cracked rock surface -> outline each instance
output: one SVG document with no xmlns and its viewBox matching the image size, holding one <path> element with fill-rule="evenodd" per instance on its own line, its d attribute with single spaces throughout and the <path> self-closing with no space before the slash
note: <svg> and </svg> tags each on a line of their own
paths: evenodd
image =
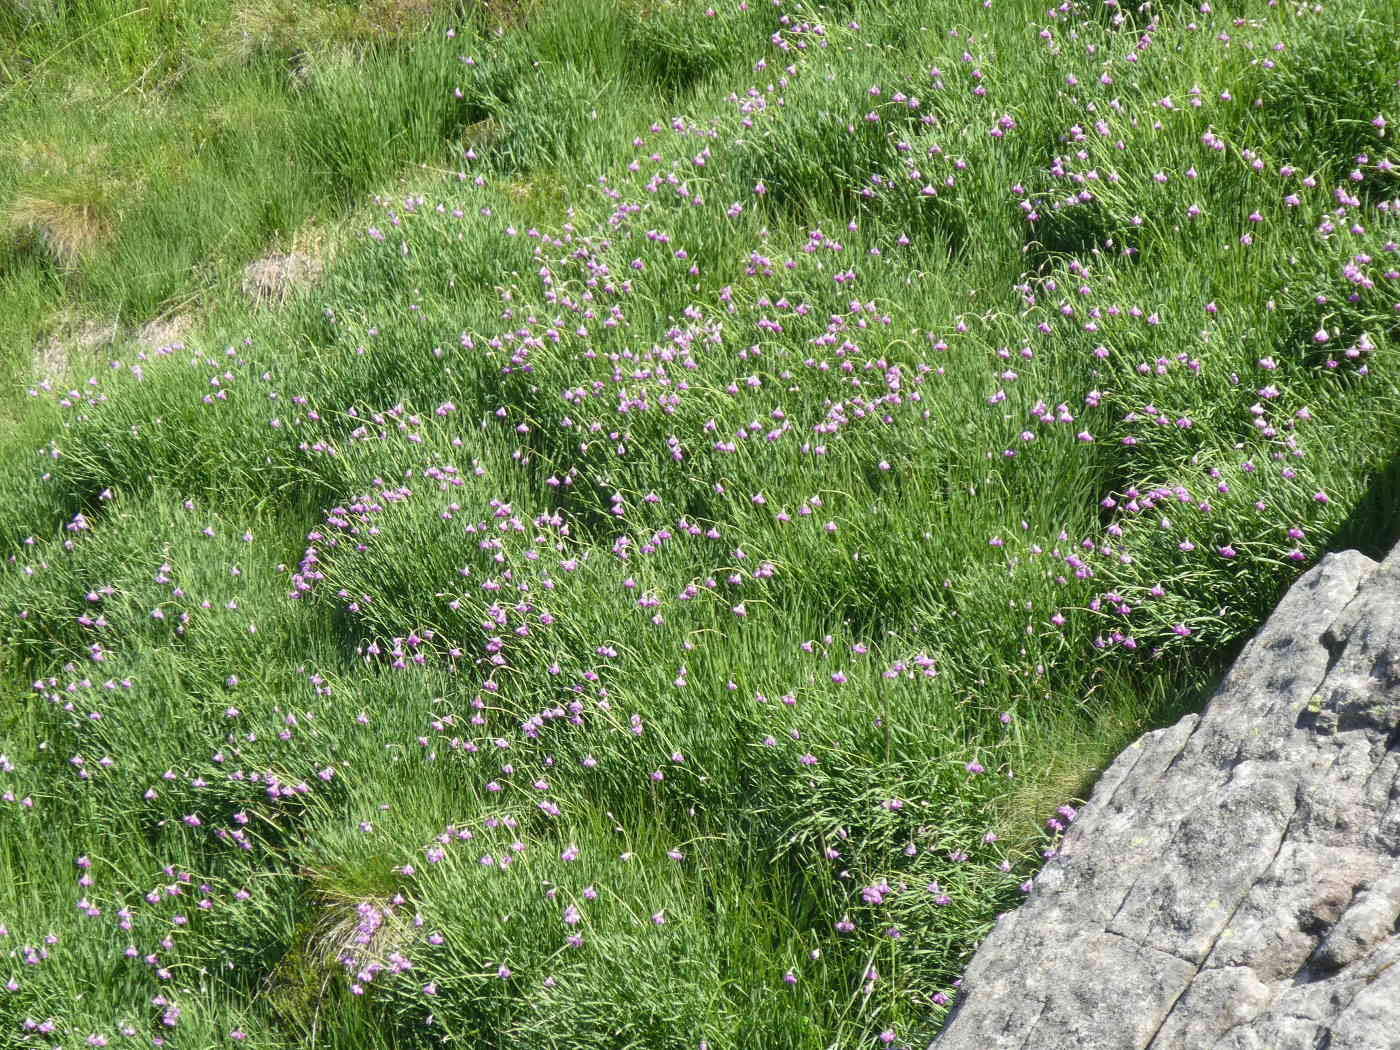
<svg viewBox="0 0 1400 1050">
<path fill-rule="evenodd" d="M 1398 545 L 1380 565 L 1354 551 L 1328 555 L 1296 583 L 1239 658 L 1203 712 L 1140 738 L 1111 764 L 1022 907 L 1001 917 L 966 971 L 959 1004 L 931 1050 L 1400 1050 L 1400 550 Z"/>
</svg>

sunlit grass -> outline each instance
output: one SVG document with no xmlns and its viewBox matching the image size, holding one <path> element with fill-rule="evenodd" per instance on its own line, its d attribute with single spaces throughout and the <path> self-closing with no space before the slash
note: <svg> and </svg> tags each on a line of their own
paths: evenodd
<svg viewBox="0 0 1400 1050">
<path fill-rule="evenodd" d="M 1296 575 L 1338 542 L 1377 551 L 1396 538 L 1400 191 L 1392 4 L 1333 11 L 1238 3 L 1225 10 L 912 4 L 229 3 L 172 0 L 143 9 L 27 3 L 4 14 L 0 190 L 0 322 L 10 379 L 0 457 L 0 1038 L 25 1046 L 143 1045 L 817 1048 L 927 1045 L 957 995 L 957 975 L 998 914 L 1021 901 L 1104 765 L 1139 733 L 1199 707 L 1212 680 Z M 83 316 L 112 325 L 113 338 L 80 347 Z"/>
</svg>

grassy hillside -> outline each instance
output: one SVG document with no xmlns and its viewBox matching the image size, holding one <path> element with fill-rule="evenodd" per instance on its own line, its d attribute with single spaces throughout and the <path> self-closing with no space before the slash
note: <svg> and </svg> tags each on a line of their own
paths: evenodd
<svg viewBox="0 0 1400 1050">
<path fill-rule="evenodd" d="M 1137 734 L 1189 711 L 1292 580 L 1330 548 L 1383 549 L 1400 535 L 1400 81 L 1399 4 L 933 2 L 921 0 L 510 3 L 17 0 L 0 12 L 0 914 L 0 1043 L 31 1047 L 835 1048 L 927 1045 L 956 998 L 959 972 L 998 914 L 1019 903 L 1104 765 Z"/>
</svg>

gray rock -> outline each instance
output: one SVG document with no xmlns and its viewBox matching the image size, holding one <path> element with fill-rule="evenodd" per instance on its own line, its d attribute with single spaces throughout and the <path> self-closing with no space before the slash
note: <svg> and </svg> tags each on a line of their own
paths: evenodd
<svg viewBox="0 0 1400 1050">
<path fill-rule="evenodd" d="M 1298 581 L 1238 659 L 1203 713 L 1141 737 L 1110 765 L 1021 908 L 1001 917 L 965 972 L 960 1000 L 932 1050 L 1400 1050 L 1400 545 L 1379 565 L 1356 552 L 1328 555 Z"/>
</svg>

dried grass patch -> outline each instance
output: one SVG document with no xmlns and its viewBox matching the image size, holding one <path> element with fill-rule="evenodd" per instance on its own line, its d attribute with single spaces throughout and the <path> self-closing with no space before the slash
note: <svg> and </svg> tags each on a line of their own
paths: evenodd
<svg viewBox="0 0 1400 1050">
<path fill-rule="evenodd" d="M 116 319 L 105 321 L 80 317 L 71 311 L 62 311 L 54 318 L 48 338 L 34 347 L 32 368 L 35 379 L 57 381 L 69 376 L 77 364 L 94 359 L 99 351 L 110 347 L 120 339 L 120 326 Z"/>
<path fill-rule="evenodd" d="M 6 224 L 13 234 L 30 241 L 63 270 L 73 271 L 93 255 L 111 235 L 116 226 L 116 211 L 111 193 L 101 186 L 96 193 L 83 192 L 89 187 L 58 185 L 45 191 L 37 189 L 20 193 L 10 204 L 5 213 Z"/>
<path fill-rule="evenodd" d="M 235 7 L 228 35 L 218 53 L 226 61 L 243 64 L 262 54 L 282 55 L 290 62 L 294 77 L 305 80 L 317 56 L 340 50 L 360 51 L 377 44 L 400 42 L 422 33 L 437 17 L 456 8 L 449 0 L 366 0 L 354 5 L 328 3 L 315 0 L 246 0 Z"/>
<path fill-rule="evenodd" d="M 285 250 L 274 249 L 247 264 L 242 271 L 240 290 L 247 301 L 257 308 L 280 308 L 297 294 L 312 286 L 321 278 L 334 256 L 339 242 L 335 236 L 317 225 L 313 221 L 299 230 Z"/>
</svg>

